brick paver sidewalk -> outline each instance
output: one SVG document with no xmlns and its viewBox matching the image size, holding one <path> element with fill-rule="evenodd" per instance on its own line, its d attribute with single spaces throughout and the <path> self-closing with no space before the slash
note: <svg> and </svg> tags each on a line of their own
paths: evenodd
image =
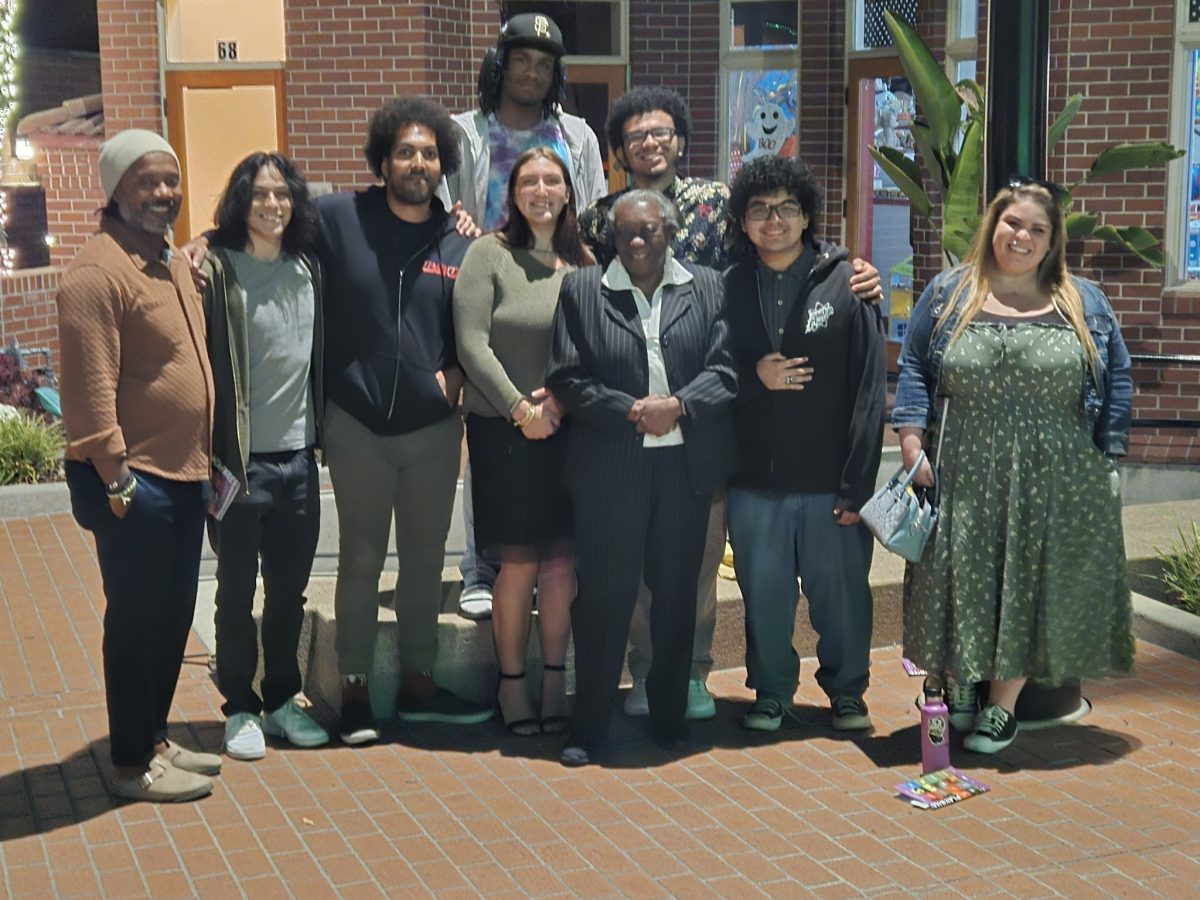
<svg viewBox="0 0 1200 900">
<path fill-rule="evenodd" d="M 915 681 L 904 677 L 896 648 L 876 651 L 870 700 L 876 731 L 851 740 L 833 733 L 806 661 L 798 717 L 776 735 L 749 735 L 737 726 L 746 698 L 742 671 L 721 672 L 709 681 L 718 697 L 719 718 L 693 728 L 697 746 L 677 757 L 649 748 L 623 716 L 616 735 L 626 754 L 617 767 L 565 770 L 556 763 L 560 740 L 511 738 L 496 723 L 468 728 L 391 728 L 381 746 L 304 751 L 274 747 L 258 764 L 227 761 L 213 797 L 172 807 L 112 804 L 104 789 L 107 748 L 100 661 L 100 584 L 90 541 L 65 515 L 0 521 L 0 896 L 212 897 L 337 896 L 805 896 L 1195 896 L 1200 879 L 1200 664 L 1143 643 L 1134 677 L 1084 687 L 1097 709 L 1079 725 L 1026 734 L 996 760 L 956 750 L 955 762 L 993 786 L 989 795 L 937 811 L 917 811 L 894 798 L 892 787 L 919 770 Z M 203 647 L 192 641 L 197 658 L 185 668 L 177 698 L 173 738 L 215 751 L 221 742 L 219 697 L 200 662 Z"/>
</svg>

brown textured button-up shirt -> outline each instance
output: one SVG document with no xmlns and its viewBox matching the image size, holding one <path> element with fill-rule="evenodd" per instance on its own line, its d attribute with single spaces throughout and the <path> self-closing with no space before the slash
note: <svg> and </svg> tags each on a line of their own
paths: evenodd
<svg viewBox="0 0 1200 900">
<path fill-rule="evenodd" d="M 147 260 L 139 254 L 133 232 L 118 219 L 105 214 L 99 233 L 89 240 L 65 272 L 57 297 L 61 361 L 61 394 L 68 460 L 126 459 L 128 466 L 180 482 L 209 480 L 214 389 L 206 345 L 203 309 L 185 258 L 163 242 L 161 256 Z"/>
</svg>

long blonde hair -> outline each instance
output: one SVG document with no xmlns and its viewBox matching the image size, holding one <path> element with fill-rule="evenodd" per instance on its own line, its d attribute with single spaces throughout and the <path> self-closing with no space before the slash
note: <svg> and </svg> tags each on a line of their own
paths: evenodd
<svg viewBox="0 0 1200 900">
<path fill-rule="evenodd" d="M 938 319 L 937 329 L 944 328 L 959 306 L 963 304 L 948 342 L 957 340 L 982 309 L 990 289 L 990 274 L 997 270 L 992 241 L 1002 213 L 1012 204 L 1022 199 L 1037 203 L 1050 221 L 1051 246 L 1037 269 L 1038 290 L 1050 295 L 1054 308 L 1071 325 L 1084 349 L 1091 371 L 1096 374 L 1097 352 L 1086 322 L 1081 294 L 1067 271 L 1065 255 L 1066 234 L 1065 219 L 1061 206 L 1047 187 L 1033 182 L 1008 185 L 998 192 L 988 207 L 969 250 L 962 260 L 964 274 Z"/>
</svg>

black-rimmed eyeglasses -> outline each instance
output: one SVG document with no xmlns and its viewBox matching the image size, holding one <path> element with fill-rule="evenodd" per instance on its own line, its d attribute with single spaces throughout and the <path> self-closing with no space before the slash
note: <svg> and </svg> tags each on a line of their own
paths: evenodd
<svg viewBox="0 0 1200 900">
<path fill-rule="evenodd" d="M 674 128 L 668 127 L 656 127 L 651 129 L 626 132 L 623 137 L 624 143 L 628 146 L 635 146 L 644 143 L 647 137 L 653 138 L 658 143 L 663 143 L 672 139 L 676 132 Z"/>
<path fill-rule="evenodd" d="M 763 202 L 755 202 L 748 205 L 745 215 L 747 219 L 755 221 L 764 221 L 769 219 L 773 213 L 781 219 L 793 219 L 799 217 L 803 211 L 799 202 L 793 199 L 788 199 L 776 204 L 770 204 Z"/>
</svg>

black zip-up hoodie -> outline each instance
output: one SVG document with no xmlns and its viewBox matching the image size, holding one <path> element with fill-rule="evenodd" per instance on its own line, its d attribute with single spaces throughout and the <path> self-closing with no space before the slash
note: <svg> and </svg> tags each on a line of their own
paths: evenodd
<svg viewBox="0 0 1200 900">
<path fill-rule="evenodd" d="M 739 447 L 739 469 L 730 484 L 739 487 L 801 493 L 835 493 L 842 508 L 856 512 L 872 494 L 880 461 L 886 401 L 885 353 L 877 309 L 853 295 L 848 283 L 852 270 L 845 250 L 819 241 L 805 293 L 796 300 L 785 325 L 780 351 L 786 357 L 807 357 L 815 375 L 804 391 L 769 391 L 756 373 L 757 360 L 773 351 L 759 297 L 757 256 L 741 261 L 725 272 L 725 289 L 740 390 L 732 414 Z"/>
<path fill-rule="evenodd" d="M 376 186 L 362 191 L 338 193 L 317 198 L 321 227 L 317 248 L 326 272 L 325 308 L 326 396 L 379 436 L 409 433 L 437 422 L 453 412 L 436 381 L 436 372 L 457 365 L 452 312 L 453 285 L 470 240 L 456 233 L 453 220 L 435 196 L 429 221 L 417 225 L 401 221 L 388 207 L 384 187 Z"/>
</svg>

